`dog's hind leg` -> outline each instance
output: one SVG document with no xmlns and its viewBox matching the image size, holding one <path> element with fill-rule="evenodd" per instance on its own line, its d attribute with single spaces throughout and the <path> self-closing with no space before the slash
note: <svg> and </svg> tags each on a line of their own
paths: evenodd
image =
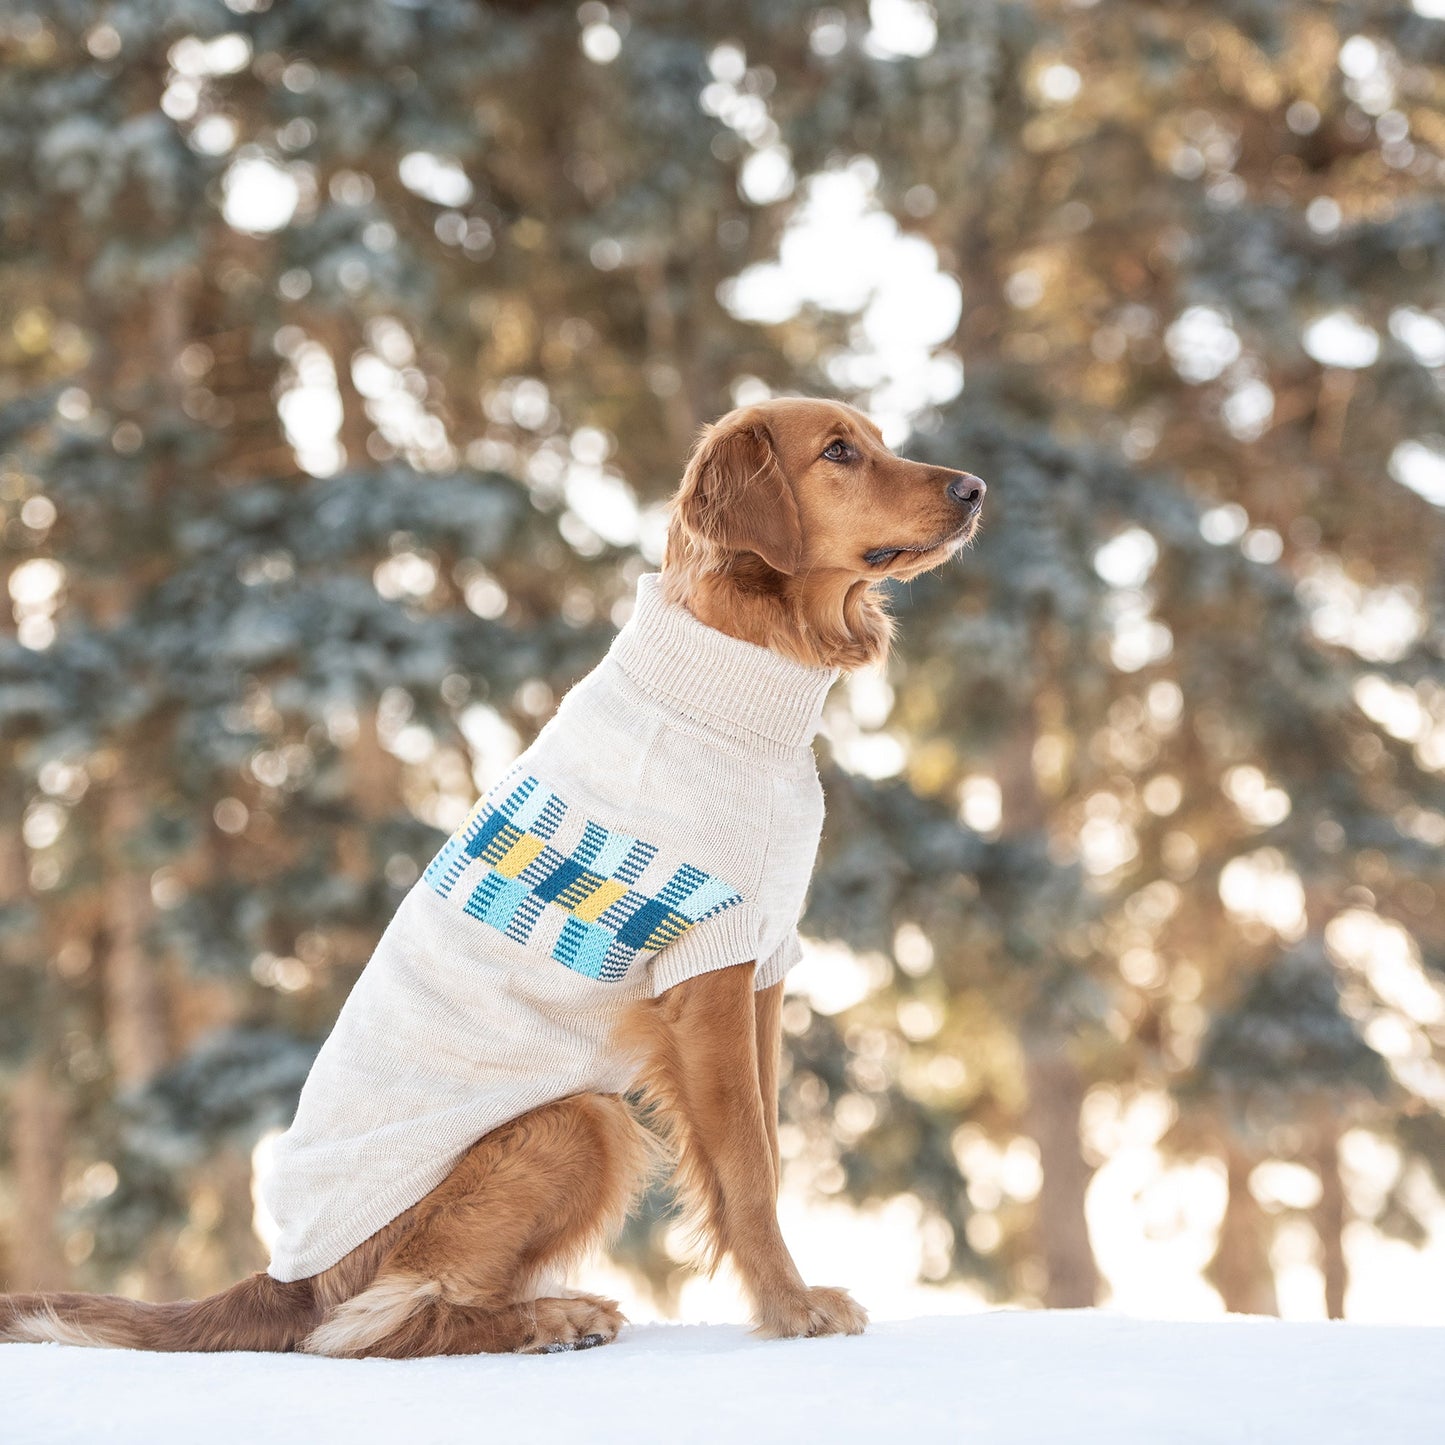
<svg viewBox="0 0 1445 1445">
<path fill-rule="evenodd" d="M 327 1325 L 315 1332 L 304 1348 L 311 1352 L 346 1357 L 416 1358 L 425 1356 L 486 1353 L 551 1353 L 588 1348 L 613 1341 L 625 1321 L 615 1302 L 583 1294 L 567 1297 L 533 1299 L 497 1309 L 457 1304 L 435 1297 L 422 1299 L 409 1314 L 374 1338 L 349 1342 Z M 344 1318 L 339 1323 L 350 1329 Z"/>
<path fill-rule="evenodd" d="M 433 1354 L 573 1349 L 612 1340 L 623 1320 L 614 1303 L 589 1296 L 536 1298 L 541 1281 L 564 1275 L 570 1266 L 616 1233 L 653 1169 L 656 1153 L 647 1134 L 617 1096 L 579 1095 L 544 1106 L 492 1132 L 473 1147 L 443 1183 L 410 1212 L 407 1229 L 366 1288 L 334 1310 L 302 1343 L 302 1350 L 323 1355 L 413 1357 Z"/>
</svg>

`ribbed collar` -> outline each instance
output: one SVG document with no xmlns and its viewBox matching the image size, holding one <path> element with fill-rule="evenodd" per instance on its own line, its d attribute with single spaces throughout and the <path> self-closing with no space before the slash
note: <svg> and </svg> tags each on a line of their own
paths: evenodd
<svg viewBox="0 0 1445 1445">
<path fill-rule="evenodd" d="M 615 640 L 608 656 L 636 685 L 694 718 L 745 740 L 763 739 L 789 749 L 809 745 L 819 729 L 823 702 L 840 671 L 802 664 L 707 626 L 682 607 L 663 600 L 659 574 L 645 574 L 639 579 L 634 613 Z"/>
</svg>

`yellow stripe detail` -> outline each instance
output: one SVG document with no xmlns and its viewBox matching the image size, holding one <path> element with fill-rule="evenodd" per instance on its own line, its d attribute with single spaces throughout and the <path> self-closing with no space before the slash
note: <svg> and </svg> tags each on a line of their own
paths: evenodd
<svg viewBox="0 0 1445 1445">
<path fill-rule="evenodd" d="M 523 834 L 512 846 L 501 860 L 495 865 L 498 872 L 509 878 L 515 879 L 523 870 L 542 850 L 544 846 L 543 840 L 529 834 Z"/>
<path fill-rule="evenodd" d="M 571 911 L 585 900 L 601 880 L 595 875 L 584 872 L 567 885 L 553 900 L 557 905 Z"/>
<path fill-rule="evenodd" d="M 504 823 L 498 833 L 488 844 L 481 855 L 484 861 L 494 866 L 523 835 L 514 826 Z"/>
<path fill-rule="evenodd" d="M 692 921 L 673 912 L 655 927 L 644 946 L 647 950 L 658 949 L 675 940 L 692 927 Z"/>
<path fill-rule="evenodd" d="M 628 890 L 626 885 L 614 879 L 608 879 L 602 881 L 591 894 L 574 907 L 573 911 L 576 917 L 585 922 L 595 922 L 602 912 L 613 903 L 625 895 Z"/>
</svg>

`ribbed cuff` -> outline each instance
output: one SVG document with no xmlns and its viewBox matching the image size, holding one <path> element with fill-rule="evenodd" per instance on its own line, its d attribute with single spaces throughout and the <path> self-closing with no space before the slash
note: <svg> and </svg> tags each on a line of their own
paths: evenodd
<svg viewBox="0 0 1445 1445">
<path fill-rule="evenodd" d="M 717 969 L 756 961 L 761 924 L 755 908 L 745 903 L 736 905 L 688 930 L 683 936 L 654 955 L 649 965 L 649 976 L 652 994 L 655 998 L 682 981 Z"/>
</svg>

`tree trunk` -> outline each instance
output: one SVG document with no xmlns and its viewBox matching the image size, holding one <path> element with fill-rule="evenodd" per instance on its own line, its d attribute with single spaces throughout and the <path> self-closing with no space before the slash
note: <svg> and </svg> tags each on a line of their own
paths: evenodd
<svg viewBox="0 0 1445 1445">
<path fill-rule="evenodd" d="M 107 814 L 104 983 L 108 1045 L 116 1081 L 122 1087 L 143 1083 L 161 1069 L 169 1055 L 164 989 L 157 962 L 147 955 L 144 935 L 151 916 L 149 885 L 144 875 L 126 865 L 127 842 L 143 820 L 143 805 L 138 794 L 122 777 L 115 781 Z"/>
<path fill-rule="evenodd" d="M 58 1288 L 69 1282 L 55 1224 L 60 1203 L 65 1159 L 65 1113 L 62 1095 L 50 1079 L 51 1041 L 58 1010 L 37 932 L 17 949 L 11 938 L 11 966 L 34 969 L 41 979 L 37 998 L 25 1022 L 32 1056 L 13 1082 L 8 1099 L 10 1170 L 13 1183 L 14 1212 L 8 1239 L 8 1257 L 0 1265 L 0 1279 L 9 1290 Z M 25 802 L 18 768 L 4 775 L 3 816 L 17 822 L 0 829 L 0 899 L 10 905 L 34 903 L 28 881 L 28 861 L 18 822 Z"/>
<path fill-rule="evenodd" d="M 336 375 L 337 387 L 342 400 L 342 420 L 338 438 L 345 454 L 345 465 L 354 468 L 368 465 L 367 442 L 374 429 L 365 398 L 356 387 L 352 371 L 353 358 L 362 345 L 362 339 L 354 333 L 354 327 L 340 318 L 327 322 L 315 317 L 310 325 L 315 338 L 328 352 Z"/>
<path fill-rule="evenodd" d="M 1327 1123 L 1320 1127 L 1315 1160 L 1321 1183 L 1321 1196 L 1314 1212 L 1314 1220 L 1321 1247 L 1321 1259 L 1327 1315 L 1331 1319 L 1344 1319 L 1348 1273 L 1343 1242 L 1343 1233 L 1347 1216 L 1347 1208 L 1340 1168 L 1337 1128 Z"/>
<path fill-rule="evenodd" d="M 650 256 L 636 268 L 636 279 L 642 301 L 649 355 L 655 364 L 666 364 L 677 370 L 680 380 L 683 376 L 679 344 L 677 317 L 670 291 L 665 258 Z M 698 422 L 686 384 L 679 384 L 677 388 L 661 398 L 662 413 L 668 429 L 671 446 L 680 456 L 691 450 Z"/>
<path fill-rule="evenodd" d="M 1216 1251 L 1208 1273 L 1230 1314 L 1275 1315 L 1279 1314 L 1274 1275 L 1269 1255 L 1273 1224 L 1251 1192 L 1249 1182 L 1253 1161 L 1244 1151 L 1231 1143 L 1227 1148 L 1228 1196 Z"/>
<path fill-rule="evenodd" d="M 58 1289 L 69 1283 L 56 1223 L 61 1200 L 65 1158 L 65 1111 L 63 1102 L 50 1077 L 49 1059 L 43 1054 L 30 1062 L 15 1082 L 10 1099 L 10 1137 L 16 1201 L 10 1265 L 5 1283 L 11 1291 Z"/>
<path fill-rule="evenodd" d="M 1080 1137 L 1080 1115 L 1085 1092 L 1084 1078 L 1064 1052 L 1058 1040 L 1041 1039 L 1026 1044 L 1029 1100 L 1024 1123 L 1041 1151 L 1042 1183 L 1037 1203 L 1035 1233 L 1048 1278 L 1043 1301 L 1051 1308 L 1089 1307 L 1097 1301 L 1098 1272 L 1087 1228 L 1084 1199 L 1093 1171 L 1083 1156 Z"/>
<path fill-rule="evenodd" d="M 1023 1124 L 1039 1147 L 1042 1182 L 1036 1208 L 1035 1236 L 1046 1271 L 1045 1303 L 1052 1308 L 1088 1307 L 1095 1304 L 1100 1281 L 1086 1222 L 1086 1192 L 1094 1171 L 1083 1156 L 1079 1122 L 1087 1084 L 1064 1046 L 1074 1013 L 1050 984 L 1063 972 L 1046 952 L 1031 961 L 1035 977 L 1033 1001 L 1021 1024 L 1028 1101 Z M 1043 684 L 1033 688 L 1033 703 L 1021 712 L 994 761 L 1002 800 L 1002 832 L 1008 838 L 1047 840 L 1049 809 L 1036 772 L 1035 758 L 1047 688 Z M 1059 640 L 1044 624 L 1034 624 L 1034 651 L 1046 669 L 1058 651 Z"/>
<path fill-rule="evenodd" d="M 347 748 L 348 781 L 350 796 L 361 816 L 369 822 L 387 818 L 402 807 L 403 764 L 386 748 L 380 737 L 375 702 L 363 706 L 359 714 L 357 735 Z"/>
</svg>

